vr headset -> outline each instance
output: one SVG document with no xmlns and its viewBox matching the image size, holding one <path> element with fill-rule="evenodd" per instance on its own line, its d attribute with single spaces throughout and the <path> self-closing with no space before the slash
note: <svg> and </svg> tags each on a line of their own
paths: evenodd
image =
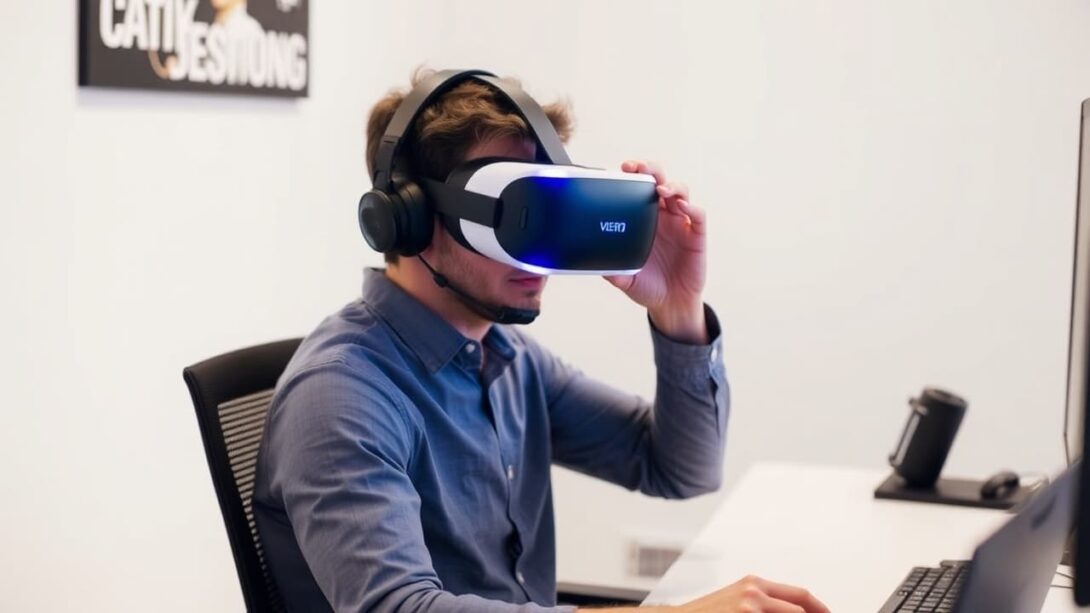
<svg viewBox="0 0 1090 613">
<path fill-rule="evenodd" d="M 438 213 L 445 228 L 462 246 L 496 261 L 536 274 L 636 274 L 646 262 L 653 242 L 659 209 L 655 180 L 647 175 L 587 168 L 571 164 L 557 134 L 540 106 L 516 85 L 498 79 L 493 73 L 477 70 L 449 70 L 436 73 L 418 84 L 399 106 L 385 131 L 375 159 L 373 188 L 360 199 L 357 216 L 366 243 L 379 252 L 413 256 L 426 249 L 431 240 L 434 213 Z M 497 90 L 527 123 L 537 144 L 536 161 L 489 158 L 470 160 L 451 171 L 444 181 L 410 176 L 398 156 L 404 138 L 419 113 L 452 87 L 468 79 L 480 80 Z"/>
</svg>

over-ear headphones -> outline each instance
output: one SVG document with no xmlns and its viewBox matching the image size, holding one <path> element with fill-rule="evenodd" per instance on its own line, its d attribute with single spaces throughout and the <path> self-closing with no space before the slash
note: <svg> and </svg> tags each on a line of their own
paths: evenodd
<svg viewBox="0 0 1090 613">
<path fill-rule="evenodd" d="M 430 243 L 433 229 L 432 215 L 423 192 L 417 184 L 406 178 L 396 175 L 391 182 L 392 190 L 372 189 L 361 197 L 358 209 L 359 224 L 364 238 L 371 248 L 382 253 L 392 253 L 404 256 L 413 256 L 424 250 Z"/>
<path fill-rule="evenodd" d="M 397 156 L 405 135 L 420 112 L 444 93 L 467 79 L 478 79 L 495 88 L 527 122 L 531 133 L 537 142 L 539 159 L 558 164 L 570 164 L 569 159 L 557 134 L 543 111 L 536 102 L 515 85 L 500 80 L 492 73 L 480 70 L 447 70 L 435 73 L 419 83 L 400 104 L 385 131 L 377 152 L 371 190 L 361 197 L 358 207 L 358 220 L 362 234 L 370 247 L 380 252 L 408 256 L 417 255 L 429 246 L 432 236 L 434 211 L 418 181 L 397 165 L 403 163 Z"/>
</svg>

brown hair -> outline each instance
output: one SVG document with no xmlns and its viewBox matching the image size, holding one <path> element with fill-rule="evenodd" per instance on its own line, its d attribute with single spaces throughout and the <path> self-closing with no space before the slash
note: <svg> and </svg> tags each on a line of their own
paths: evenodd
<svg viewBox="0 0 1090 613">
<path fill-rule="evenodd" d="M 463 161 L 468 151 L 476 144 L 499 137 L 533 138 L 527 123 L 497 90 L 477 80 L 467 80 L 453 87 L 417 116 L 400 151 L 404 163 L 411 174 L 444 181 L 450 172 Z M 387 126 L 408 92 L 393 89 L 372 107 L 367 124 L 366 161 L 369 175 L 373 176 L 377 150 Z M 575 126 L 570 104 L 563 100 L 541 106 L 564 144 L 570 137 Z M 410 79 L 413 87 L 433 74 L 432 70 L 417 68 Z M 387 254 L 387 263 L 396 262 L 397 255 Z M 503 80 L 518 84 L 517 80 L 506 78 Z"/>
</svg>

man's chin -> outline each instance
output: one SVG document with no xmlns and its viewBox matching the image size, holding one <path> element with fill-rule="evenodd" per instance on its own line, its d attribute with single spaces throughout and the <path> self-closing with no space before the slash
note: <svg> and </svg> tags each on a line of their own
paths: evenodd
<svg viewBox="0 0 1090 613">
<path fill-rule="evenodd" d="M 504 306 L 519 309 L 540 311 L 542 302 L 539 295 L 531 298 L 524 296 L 520 296 L 518 297 L 510 297 L 501 303 Z"/>
<path fill-rule="evenodd" d="M 494 296 L 502 297 L 504 303 L 517 308 L 533 309 L 540 308 L 545 283 L 545 278 L 541 277 L 505 281 L 495 292 Z"/>
<path fill-rule="evenodd" d="M 521 296 L 517 297 L 512 297 L 503 302 L 504 306 L 509 306 L 514 308 L 530 310 L 540 310 L 541 308 L 542 301 L 539 296 L 532 297 Z"/>
</svg>

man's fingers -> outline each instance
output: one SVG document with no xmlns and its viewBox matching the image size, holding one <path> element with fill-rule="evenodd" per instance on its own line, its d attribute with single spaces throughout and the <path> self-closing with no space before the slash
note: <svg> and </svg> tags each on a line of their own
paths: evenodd
<svg viewBox="0 0 1090 613">
<path fill-rule="evenodd" d="M 623 291 L 627 291 L 632 285 L 635 279 L 635 275 L 609 275 L 602 277 L 614 286 Z"/>
<path fill-rule="evenodd" d="M 660 167 L 656 163 L 640 160 L 625 160 L 621 166 L 622 171 L 647 174 L 653 175 L 657 184 L 656 191 L 660 199 L 659 206 L 668 213 L 687 217 L 693 230 L 699 233 L 704 233 L 706 215 L 704 210 L 691 204 L 689 200 L 689 189 L 687 185 L 679 181 L 667 181 Z"/>
<path fill-rule="evenodd" d="M 688 186 L 683 183 L 675 181 L 668 181 L 657 186 L 656 190 L 660 198 L 660 208 L 665 210 L 673 214 L 686 216 L 692 218 L 690 211 L 695 208 L 689 202 L 689 193 Z M 694 219 L 692 223 L 703 226 L 703 211 L 699 211 L 699 219 Z"/>
<path fill-rule="evenodd" d="M 666 199 L 676 197 L 687 200 L 689 199 L 689 189 L 687 185 L 681 182 L 675 181 L 668 181 L 657 186 L 657 191 L 660 197 Z"/>
<path fill-rule="evenodd" d="M 687 216 L 689 219 L 692 230 L 698 233 L 704 234 L 706 222 L 706 212 L 700 207 L 692 204 L 685 200 L 677 200 L 677 205 L 679 212 Z"/>
<path fill-rule="evenodd" d="M 683 221 L 693 233 L 702 235 L 706 233 L 706 213 L 703 209 L 684 200 L 676 199 L 667 200 L 665 207 L 665 214 L 680 217 Z"/>
<path fill-rule="evenodd" d="M 760 604 L 762 613 L 808 613 L 804 608 L 796 604 L 765 595 Z"/>
<path fill-rule="evenodd" d="M 640 167 L 639 172 L 652 175 L 654 178 L 657 184 L 662 184 L 666 182 L 666 179 L 663 170 L 655 163 L 645 161 L 640 163 Z"/>
<path fill-rule="evenodd" d="M 666 182 L 664 173 L 657 164 L 641 160 L 627 160 L 622 163 L 621 168 L 623 172 L 639 173 L 652 175 L 654 177 L 656 184 L 662 184 Z"/>
<path fill-rule="evenodd" d="M 764 592 L 774 599 L 788 602 L 800 606 L 805 613 L 830 613 L 829 609 L 807 590 L 799 587 L 777 583 L 758 578 L 758 584 Z"/>
</svg>

